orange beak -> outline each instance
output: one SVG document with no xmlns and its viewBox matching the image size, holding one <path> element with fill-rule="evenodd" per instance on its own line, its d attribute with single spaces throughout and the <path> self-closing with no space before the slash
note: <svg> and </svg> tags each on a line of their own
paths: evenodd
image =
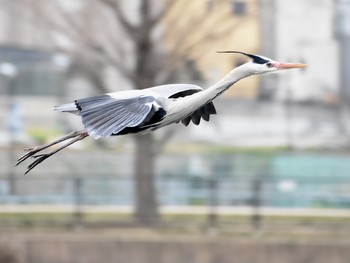
<svg viewBox="0 0 350 263">
<path fill-rule="evenodd" d="M 277 63 L 273 63 L 273 66 L 278 69 L 280 70 L 287 69 L 300 68 L 304 68 L 308 65 L 301 63 L 291 63 L 275 62 Z"/>
</svg>

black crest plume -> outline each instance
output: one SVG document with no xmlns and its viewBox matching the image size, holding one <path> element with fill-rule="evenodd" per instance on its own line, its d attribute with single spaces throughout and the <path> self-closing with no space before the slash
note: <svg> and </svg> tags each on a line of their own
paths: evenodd
<svg viewBox="0 0 350 263">
<path fill-rule="evenodd" d="M 247 56 L 252 59 L 254 63 L 260 64 L 264 64 L 268 62 L 267 60 L 259 56 L 251 54 L 246 53 L 239 51 L 232 51 L 228 50 L 230 51 L 217 51 L 217 53 L 234 53 L 241 54 Z"/>
</svg>

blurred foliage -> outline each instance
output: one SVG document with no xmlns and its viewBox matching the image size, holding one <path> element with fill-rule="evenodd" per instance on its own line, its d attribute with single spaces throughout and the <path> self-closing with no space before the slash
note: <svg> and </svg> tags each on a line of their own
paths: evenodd
<svg viewBox="0 0 350 263">
<path fill-rule="evenodd" d="M 34 139 L 36 143 L 41 144 L 45 144 L 51 138 L 55 136 L 59 136 L 60 134 L 61 133 L 57 130 L 38 128 L 31 128 L 27 130 L 27 135 L 28 133 L 29 137 Z"/>
</svg>

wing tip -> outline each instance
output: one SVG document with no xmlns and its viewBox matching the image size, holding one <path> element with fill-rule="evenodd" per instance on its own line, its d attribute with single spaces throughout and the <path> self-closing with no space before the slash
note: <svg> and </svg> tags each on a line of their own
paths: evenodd
<svg viewBox="0 0 350 263">
<path fill-rule="evenodd" d="M 53 109 L 54 111 L 65 112 L 76 112 L 78 110 L 75 104 L 73 103 L 67 103 L 69 104 L 65 104 L 54 106 Z"/>
</svg>

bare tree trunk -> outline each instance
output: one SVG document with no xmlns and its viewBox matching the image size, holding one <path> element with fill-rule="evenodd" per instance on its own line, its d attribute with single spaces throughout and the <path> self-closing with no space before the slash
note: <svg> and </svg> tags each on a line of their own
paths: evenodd
<svg viewBox="0 0 350 263">
<path fill-rule="evenodd" d="M 136 200 L 135 220 L 142 225 L 151 225 L 157 223 L 159 216 L 157 202 L 155 182 L 155 169 L 156 153 L 154 149 L 155 145 L 152 133 L 143 135 L 136 135 L 135 170 L 134 178 L 135 182 L 135 196 Z M 151 39 L 151 34 L 152 26 L 150 23 L 150 2 L 147 0 L 142 0 L 140 7 L 140 13 L 142 22 L 137 34 L 136 49 L 136 63 L 135 76 L 136 74 L 135 83 L 137 88 L 142 89 L 153 86 L 155 81 L 155 70 L 152 66 L 152 61 L 154 61 Z"/>
<path fill-rule="evenodd" d="M 157 200 L 156 193 L 157 193 L 155 185 L 155 159 L 154 142 L 152 134 L 148 133 L 143 135 L 135 135 L 136 144 L 135 167 L 135 172 L 134 176 L 135 184 L 135 220 L 139 223 L 143 225 L 151 225 L 156 224 L 159 220 L 159 216 Z"/>
</svg>

